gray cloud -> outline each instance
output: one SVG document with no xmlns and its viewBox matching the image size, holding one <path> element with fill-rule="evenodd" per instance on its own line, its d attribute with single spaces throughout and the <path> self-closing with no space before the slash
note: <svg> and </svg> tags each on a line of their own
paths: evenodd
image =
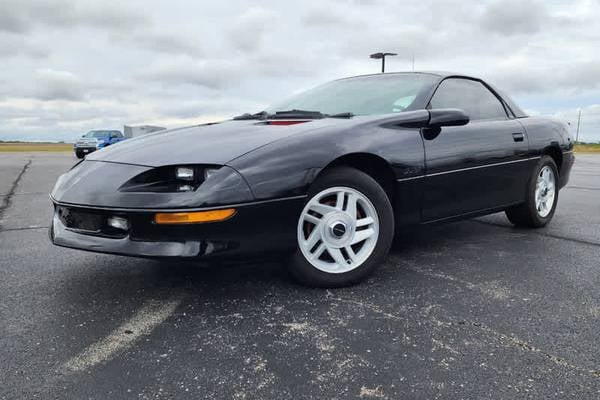
<svg viewBox="0 0 600 400">
<path fill-rule="evenodd" d="M 64 0 L 30 0 L 26 1 L 18 0 L 4 0 L 3 10 L 11 10 L 0 14 L 0 30 L 4 30 L 17 33 L 25 33 L 32 30 L 37 26 L 68 28 L 75 26 L 90 26 L 102 29 L 127 29 L 134 24 L 142 24 L 148 22 L 143 14 L 111 2 L 99 2 L 79 1 L 75 2 Z"/>
<path fill-rule="evenodd" d="M 258 53 L 245 60 L 243 71 L 246 71 L 247 76 L 262 77 L 286 77 L 291 80 L 298 76 L 308 76 L 313 75 L 315 71 L 315 67 L 319 62 L 319 58 L 306 54 L 301 57 L 295 54 L 291 54 L 279 50 L 269 49 L 269 50 Z"/>
<path fill-rule="evenodd" d="M 168 54 L 184 54 L 192 56 L 199 56 L 203 54 L 200 46 L 200 38 L 192 36 L 193 34 L 186 36 L 166 32 L 148 31 L 141 31 L 136 33 L 128 39 L 133 43 L 151 51 Z"/>
<path fill-rule="evenodd" d="M 150 64 L 136 76 L 141 81 L 159 83 L 164 86 L 169 85 L 197 86 L 214 90 L 222 90 L 238 87 L 242 81 L 254 79 L 264 79 L 268 77 L 286 77 L 290 82 L 299 76 L 308 76 L 314 73 L 313 65 L 318 61 L 308 56 L 303 59 L 285 52 L 268 50 L 251 54 L 244 54 L 224 59 L 216 59 L 196 61 L 187 57 L 182 57 L 158 61 Z"/>
<path fill-rule="evenodd" d="M 59 100 L 80 101 L 85 99 L 86 95 L 85 87 L 80 79 L 75 75 L 69 72 L 63 71 L 59 71 L 47 69 L 38 70 L 33 81 L 34 85 L 30 90 L 31 97 L 43 100 Z"/>
<path fill-rule="evenodd" d="M 165 117 L 175 117 L 187 119 L 192 118 L 199 118 L 203 115 L 214 115 L 231 113 L 232 114 L 240 114 L 244 112 L 263 109 L 266 105 L 257 102 L 245 100 L 235 97 L 230 97 L 215 96 L 201 100 L 196 100 L 183 102 L 175 104 L 161 105 L 156 106 L 156 112 Z"/>
<path fill-rule="evenodd" d="M 292 93 L 337 77 L 377 72 L 380 65 L 367 57 L 371 52 L 383 50 L 400 53 L 387 61 L 389 71 L 411 69 L 411 56 L 415 54 L 417 70 L 452 70 L 486 77 L 511 94 L 531 112 L 571 116 L 578 107 L 584 107 L 589 122 L 594 120 L 600 92 L 600 55 L 596 50 L 600 37 L 594 17 L 600 14 L 600 2 L 585 0 L 538 2 L 454 0 L 427 0 L 399 3 L 393 0 L 306 0 L 300 6 L 287 2 L 264 0 L 257 5 L 238 0 L 211 4 L 178 0 L 130 0 L 122 3 L 85 0 L 0 0 L 0 54 L 2 73 L 0 77 L 0 137 L 72 138 L 93 127 L 121 128 L 123 124 L 146 123 L 173 126 L 216 120 L 246 111 L 256 111 Z M 585 122 L 585 132 L 590 131 L 600 126 Z"/>
<path fill-rule="evenodd" d="M 378 0 L 336 0 L 337 3 L 340 3 L 348 5 L 370 6 L 378 4 L 381 4 L 382 2 Z"/>
<path fill-rule="evenodd" d="M 164 62 L 160 62 L 150 66 L 139 74 L 138 78 L 143 81 L 151 81 L 167 85 L 194 85 L 212 89 L 222 89 L 234 84 L 241 78 L 240 73 L 243 69 L 233 61 L 225 60 L 215 60 L 199 62 L 194 62 L 187 59 L 180 60 L 171 60 Z"/>
<path fill-rule="evenodd" d="M 94 102 L 98 104 L 106 99 L 113 101 L 122 101 L 135 102 L 135 97 L 132 98 L 132 87 L 126 83 L 113 80 L 109 82 L 86 79 L 72 72 L 47 68 L 39 68 L 28 72 L 27 81 L 19 82 L 7 80 L 0 82 L 0 103 L 9 99 L 26 99 L 44 102 L 66 101 L 70 103 L 69 108 L 74 107 L 73 102 L 80 103 Z"/>
<path fill-rule="evenodd" d="M 589 61 L 578 63 L 570 68 L 563 70 L 560 79 L 563 86 L 581 90 L 588 90 L 600 88 L 600 66 L 597 61 Z"/>
<path fill-rule="evenodd" d="M 12 12 L 4 12 L 0 13 L 0 32 L 21 33 L 27 31 L 29 27 L 29 23 L 26 17 L 16 13 L 19 11 L 14 10 L 14 4 L 3 4 L 7 8 L 4 10 L 12 9 Z"/>
<path fill-rule="evenodd" d="M 535 1 L 507 0 L 497 0 L 486 7 L 481 17 L 481 25 L 482 29 L 498 33 L 503 35 L 530 34 L 538 32 L 541 28 L 544 21 L 549 17 L 544 3 Z"/>
<path fill-rule="evenodd" d="M 311 9 L 302 16 L 302 23 L 306 26 L 310 27 L 311 26 L 329 28 L 338 26 L 347 26 L 349 27 L 353 25 L 353 22 L 347 18 L 344 14 L 340 13 L 331 13 L 331 9 L 323 7 L 324 8 L 315 8 Z"/>
<path fill-rule="evenodd" d="M 429 57 L 437 52 L 441 46 L 446 46 L 444 42 L 437 40 L 437 35 L 424 26 L 405 25 L 398 27 L 390 27 L 370 29 L 362 34 L 354 37 L 354 40 L 344 43 L 342 49 L 347 56 L 359 56 L 364 57 L 375 51 L 390 51 L 398 53 L 400 57 L 404 59 L 409 58 L 415 53 L 419 54 L 421 59 Z"/>
<path fill-rule="evenodd" d="M 260 47 L 264 34 L 268 31 L 272 29 L 277 21 L 275 12 L 261 8 L 251 8 L 234 18 L 228 29 L 228 38 L 235 49 L 247 52 L 251 52 L 256 50 Z"/>
<path fill-rule="evenodd" d="M 33 42 L 28 38 L 21 35 L 4 32 L 0 32 L 0 58 L 5 58 L 19 56 L 25 56 L 35 58 L 43 58 L 48 56 L 49 52 L 43 47 Z"/>
<path fill-rule="evenodd" d="M 600 69 L 597 62 L 590 61 L 578 63 L 577 65 L 549 65 L 533 67 L 527 67 L 526 62 L 508 65 L 499 67 L 490 73 L 490 78 L 499 84 L 503 84 L 505 89 L 517 94 L 536 93 L 562 93 L 573 94 L 600 89 Z"/>
<path fill-rule="evenodd" d="M 192 34 L 184 35 L 163 30 L 163 26 L 157 27 L 142 10 L 110 2 L 106 2 L 55 0 L 30 0 L 26 1 L 16 0 L 3 0 L 7 3 L 5 7 L 12 12 L 0 13 L 0 33 L 5 32 L 16 34 L 26 35 L 36 30 L 40 31 L 49 29 L 60 30 L 72 30 L 76 28 L 92 28 L 108 34 L 112 43 L 126 42 L 147 50 L 168 54 L 185 54 L 196 56 L 202 54 L 198 38 L 194 38 Z M 41 53 L 48 54 L 50 50 L 34 49 L 38 52 L 28 51 L 22 51 L 19 53 L 35 56 Z M 9 51 L 3 45 L 0 49 L 0 56 Z M 17 38 L 16 42 L 26 40 Z"/>
</svg>

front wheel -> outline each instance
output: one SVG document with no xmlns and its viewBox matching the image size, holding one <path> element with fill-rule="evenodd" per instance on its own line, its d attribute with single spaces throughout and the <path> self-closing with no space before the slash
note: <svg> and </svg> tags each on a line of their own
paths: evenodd
<svg viewBox="0 0 600 400">
<path fill-rule="evenodd" d="M 300 281 L 311 286 L 330 287 L 346 286 L 360 281 L 370 274 L 384 259 L 388 252 L 392 242 L 394 229 L 393 211 L 388 196 L 382 188 L 373 178 L 358 170 L 346 167 L 340 167 L 332 170 L 315 182 L 309 192 L 309 199 L 299 217 L 297 228 L 297 250 L 290 264 L 290 272 Z"/>
<path fill-rule="evenodd" d="M 549 223 L 553 216 L 557 205 L 559 186 L 558 171 L 554 160 L 549 156 L 543 156 L 535 168 L 530 179 L 527 190 L 526 201 L 520 205 L 512 207 L 506 210 L 506 214 L 511 223 L 517 226 L 524 227 L 537 228 L 542 227 Z"/>
<path fill-rule="evenodd" d="M 78 159 L 82 159 L 84 156 L 84 154 L 82 152 L 78 151 L 76 151 L 75 154 Z"/>
</svg>

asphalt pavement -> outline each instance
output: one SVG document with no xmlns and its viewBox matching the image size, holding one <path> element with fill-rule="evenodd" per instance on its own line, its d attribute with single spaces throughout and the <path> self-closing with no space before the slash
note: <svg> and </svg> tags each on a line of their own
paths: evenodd
<svg viewBox="0 0 600 400">
<path fill-rule="evenodd" d="M 0 399 L 204 399 L 342 399 L 351 398 L 374 399 L 542 399 L 598 399 L 600 390 L 600 156 L 578 155 L 570 184 L 560 194 L 558 211 L 549 227 L 533 231 L 512 228 L 503 214 L 418 230 L 400 236 L 389 259 L 368 281 L 353 287 L 334 290 L 308 289 L 293 282 L 280 263 L 202 266 L 102 255 L 55 247 L 48 241 L 47 230 L 52 213 L 48 194 L 58 176 L 77 161 L 70 153 L 0 153 Z"/>
</svg>

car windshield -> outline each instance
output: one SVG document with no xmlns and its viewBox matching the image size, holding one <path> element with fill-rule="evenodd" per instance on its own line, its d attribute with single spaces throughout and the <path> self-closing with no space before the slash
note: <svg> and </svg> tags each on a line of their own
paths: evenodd
<svg viewBox="0 0 600 400">
<path fill-rule="evenodd" d="M 437 81 L 438 77 L 434 75 L 424 74 L 382 74 L 337 80 L 317 87 L 294 96 L 267 109 L 266 113 L 274 113 L 279 111 L 300 110 L 318 111 L 325 114 L 351 113 L 355 115 L 369 115 L 395 113 L 404 111 L 410 107 L 422 90 Z"/>
<path fill-rule="evenodd" d="M 83 137 L 90 138 L 103 138 L 109 136 L 111 131 L 99 131 L 95 130 L 97 131 L 91 131 L 84 135 Z"/>
</svg>

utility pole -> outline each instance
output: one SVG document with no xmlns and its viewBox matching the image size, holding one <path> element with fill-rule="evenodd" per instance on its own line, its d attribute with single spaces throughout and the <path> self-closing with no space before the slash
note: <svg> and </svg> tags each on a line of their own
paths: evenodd
<svg viewBox="0 0 600 400">
<path fill-rule="evenodd" d="M 375 59 L 380 59 L 382 60 L 381 67 L 381 73 L 384 73 L 385 71 L 385 57 L 388 56 L 394 56 L 398 55 L 396 53 L 384 52 L 378 52 L 380 53 L 375 53 L 370 55 L 370 58 Z"/>
<path fill-rule="evenodd" d="M 576 133 L 576 137 L 575 142 L 577 143 L 579 142 L 578 137 L 579 139 L 580 124 L 582 111 L 580 107 L 578 114 L 578 117 Z"/>
</svg>

